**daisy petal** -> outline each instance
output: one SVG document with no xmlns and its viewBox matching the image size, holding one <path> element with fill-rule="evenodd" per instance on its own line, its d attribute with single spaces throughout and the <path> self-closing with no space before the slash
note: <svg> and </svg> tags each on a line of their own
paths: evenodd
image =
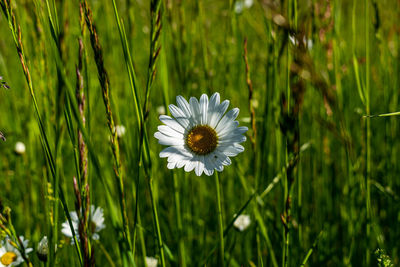
<svg viewBox="0 0 400 267">
<path fill-rule="evenodd" d="M 209 106 L 209 111 L 213 110 L 218 106 L 219 106 L 220 101 L 220 97 L 219 93 L 215 93 L 210 97 Z"/>
<path fill-rule="evenodd" d="M 65 221 L 62 225 L 62 229 L 61 232 L 66 236 L 70 238 L 72 238 L 73 234 L 72 236 L 72 232 L 71 229 L 68 223 L 66 222 Z"/>
<path fill-rule="evenodd" d="M 187 117 L 191 117 L 192 114 L 191 113 L 189 104 L 184 97 L 183 97 L 179 95 L 179 96 L 176 97 L 176 100 L 179 107 L 186 116 Z"/>
<path fill-rule="evenodd" d="M 244 147 L 238 144 L 233 145 L 235 146 L 230 145 L 225 147 L 220 147 L 217 149 L 226 155 L 226 156 L 231 157 L 235 156 L 240 153 L 244 151 Z"/>
<path fill-rule="evenodd" d="M 169 156 L 167 160 L 169 162 L 177 162 L 177 166 L 178 164 L 178 162 L 183 161 L 189 160 L 193 157 L 188 157 L 184 155 L 180 154 L 173 154 Z"/>
<path fill-rule="evenodd" d="M 208 156 L 208 163 L 214 168 L 218 171 L 222 171 L 223 170 L 223 166 L 221 161 L 219 159 L 217 154 L 215 153 L 217 152 L 214 152 Z"/>
<path fill-rule="evenodd" d="M 219 165 L 214 168 L 219 172 L 222 172 L 224 168 L 224 166 L 223 165 Z"/>
<path fill-rule="evenodd" d="M 182 118 L 182 117 L 186 118 L 186 117 L 184 113 L 180 108 L 172 104 L 171 103 L 168 107 L 173 117 L 178 118 Z"/>
<path fill-rule="evenodd" d="M 220 96 L 219 93 L 214 93 L 210 98 L 208 106 L 207 116 L 207 120 L 206 124 L 210 125 L 210 122 L 212 118 L 212 116 L 215 110 L 219 105 L 220 100 Z"/>
<path fill-rule="evenodd" d="M 204 125 L 205 124 L 207 123 L 208 107 L 208 96 L 205 94 L 203 94 L 200 98 L 200 106 L 199 104 L 200 110 L 200 124 Z"/>
<path fill-rule="evenodd" d="M 173 129 L 174 129 L 179 132 L 183 134 L 185 131 L 185 129 L 174 119 L 166 115 L 160 115 L 159 119 L 160 119 L 161 123 L 162 122 L 166 125 Z"/>
<path fill-rule="evenodd" d="M 218 123 L 228 108 L 229 104 L 229 100 L 226 100 L 216 107 L 210 116 L 209 121 L 210 128 L 211 127 L 215 129 L 215 128 L 218 124 Z"/>
<path fill-rule="evenodd" d="M 174 105 L 170 104 L 169 107 L 171 113 L 178 123 L 185 129 L 187 129 L 191 124 L 191 117 L 186 115 L 182 110 Z"/>
<path fill-rule="evenodd" d="M 168 126 L 164 125 L 160 125 L 159 127 L 158 125 L 158 131 L 167 136 L 179 138 L 182 138 L 183 140 L 183 134 L 176 131 Z"/>
<path fill-rule="evenodd" d="M 244 136 L 239 134 L 237 135 L 232 135 L 228 137 L 224 138 L 218 141 L 220 145 L 225 145 L 235 143 L 240 143 L 245 142 L 247 138 Z"/>
<path fill-rule="evenodd" d="M 237 117 L 239 113 L 239 109 L 237 108 L 235 108 L 227 112 L 225 116 L 220 120 L 216 128 L 216 131 L 219 132 L 231 121 L 234 121 Z"/>
<path fill-rule="evenodd" d="M 210 160 L 210 156 L 206 156 L 204 157 L 205 159 L 205 164 L 204 173 L 209 176 L 213 175 L 215 166 L 214 165 Z"/>
<path fill-rule="evenodd" d="M 74 212 L 70 212 L 70 216 L 72 221 L 78 221 L 78 216 L 76 211 L 72 211 Z"/>
<path fill-rule="evenodd" d="M 188 160 L 179 160 L 178 162 L 177 160 L 176 166 L 177 168 L 181 168 L 187 164 Z"/>
<path fill-rule="evenodd" d="M 164 145 L 169 145 L 173 146 L 180 145 L 184 145 L 184 140 L 182 139 L 167 136 L 159 132 L 156 132 L 153 136 L 159 140 L 159 144 Z"/>
<path fill-rule="evenodd" d="M 179 154 L 182 155 L 189 157 L 191 154 L 183 147 L 185 146 L 170 146 L 161 151 L 159 155 L 161 159 L 162 158 L 165 158 L 175 154 Z"/>
<path fill-rule="evenodd" d="M 189 101 L 190 105 L 190 109 L 192 114 L 192 117 L 196 124 L 201 124 L 201 120 L 199 104 L 198 100 L 194 97 L 191 97 Z"/>
<path fill-rule="evenodd" d="M 195 169 L 195 172 L 197 176 L 201 176 L 202 172 L 203 174 L 204 166 L 204 156 L 198 156 L 201 158 L 197 161 L 197 165 Z"/>
<path fill-rule="evenodd" d="M 231 164 L 232 163 L 229 157 L 223 153 L 218 151 L 215 153 L 217 157 L 219 163 L 225 166 L 227 166 Z"/>
<path fill-rule="evenodd" d="M 248 127 L 244 126 L 242 126 L 235 129 L 235 134 L 243 134 L 248 131 Z"/>
<path fill-rule="evenodd" d="M 193 158 L 193 159 L 187 162 L 184 169 L 186 173 L 187 172 L 190 172 L 195 168 L 197 163 L 195 163 L 197 162 L 193 160 L 196 158 Z"/>
<path fill-rule="evenodd" d="M 225 127 L 218 132 L 218 137 L 221 138 L 230 134 L 235 131 L 235 130 L 239 124 L 239 122 L 237 121 L 232 121 L 229 123 L 227 123 Z"/>
<path fill-rule="evenodd" d="M 170 169 L 174 169 L 176 165 L 176 162 L 170 162 L 167 164 L 167 168 Z"/>
</svg>

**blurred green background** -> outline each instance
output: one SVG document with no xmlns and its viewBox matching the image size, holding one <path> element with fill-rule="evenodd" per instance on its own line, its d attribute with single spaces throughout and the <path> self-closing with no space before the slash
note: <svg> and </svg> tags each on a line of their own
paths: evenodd
<svg viewBox="0 0 400 267">
<path fill-rule="evenodd" d="M 226 226 L 255 192 L 255 196 L 243 212 L 251 215 L 252 224 L 243 233 L 231 228 L 225 239 L 225 257 L 230 266 L 273 266 L 271 251 L 275 254 L 278 266 L 282 263 L 284 228 L 281 217 L 285 212 L 286 165 L 296 155 L 296 147 L 288 149 L 292 135 L 298 130 L 297 148 L 304 147 L 294 166 L 289 227 L 290 239 L 288 266 L 300 266 L 310 249 L 314 248 L 307 262 L 307 266 L 377 266 L 376 248 L 385 249 L 395 265 L 399 264 L 399 176 L 398 155 L 400 147 L 398 116 L 366 118 L 366 114 L 380 114 L 399 111 L 399 30 L 400 9 L 398 1 L 333 1 L 315 0 L 193 1 L 163 0 L 162 5 L 161 51 L 156 64 L 156 77 L 151 90 L 147 129 L 149 137 L 153 177 L 162 237 L 170 252 L 166 256 L 167 266 L 178 266 L 178 236 L 184 241 L 187 266 L 202 265 L 218 240 L 214 178 L 166 168 L 166 159 L 159 159 L 158 154 L 163 148 L 153 136 L 159 124 L 160 111 L 180 95 L 186 98 L 219 92 L 222 99 L 230 99 L 230 108 L 240 107 L 239 124 L 249 127 L 245 152 L 232 159 L 233 163 L 221 173 L 224 222 Z M 48 234 L 50 222 L 54 219 L 53 204 L 58 199 L 48 187 L 53 186 L 43 150 L 36 116 L 5 14 L 0 19 L 0 73 L 11 89 L 0 88 L 0 129 L 8 140 L 0 143 L 0 197 L 4 205 L 11 207 L 14 225 L 18 233 L 27 237 L 34 248 L 42 237 Z M 137 184 L 139 135 L 135 110 L 112 1 L 88 0 L 93 12 L 93 21 L 96 26 L 110 80 L 111 107 L 116 124 L 125 126 L 126 134 L 120 138 L 121 159 L 124 172 L 128 216 L 132 225 L 136 203 L 139 199 L 141 221 L 139 229 L 143 234 L 147 256 L 158 256 L 149 189 L 145 180 Z M 109 253 L 116 266 L 121 266 L 121 256 L 116 247 L 119 229 L 113 229 L 105 193 L 105 185 L 114 197 L 118 195 L 114 180 L 113 162 L 102 95 L 90 40 L 87 35 L 84 42 L 87 53 L 87 76 L 85 80 L 87 103 L 87 128 L 106 183 L 101 184 L 90 160 L 89 165 L 91 203 L 105 209 L 106 229 L 100 232 L 100 243 L 93 243 L 98 266 L 110 264 L 103 251 Z M 21 27 L 23 44 L 39 108 L 52 149 L 57 135 L 56 126 L 57 95 L 59 83 L 53 43 L 46 24 L 48 12 L 42 1 L 12 1 L 13 10 Z M 125 27 L 136 74 L 139 93 L 144 100 L 150 46 L 150 4 L 145 0 L 117 0 L 117 6 Z M 79 1 L 56 0 L 55 4 L 61 31 L 62 62 L 71 85 L 76 83 L 75 67 L 78 61 Z M 75 209 L 72 178 L 76 173 L 74 150 L 62 113 L 60 157 L 56 158 L 60 171 L 60 179 L 70 211 Z M 79 266 L 75 249 L 67 241 L 57 252 L 57 266 Z M 180 196 L 182 231 L 179 235 L 176 219 L 174 179 Z M 244 57 L 244 42 L 246 38 L 249 74 L 254 92 L 250 102 Z M 250 105 L 254 108 L 257 133 L 254 148 L 250 139 L 254 134 L 250 119 Z M 141 256 L 144 252 L 136 239 L 137 249 L 135 259 L 138 266 L 144 266 Z M 13 150 L 17 141 L 25 143 L 26 153 L 19 155 Z M 291 106 L 299 106 L 299 112 L 285 112 L 285 101 Z M 206 266 L 216 266 L 218 253 L 213 253 Z M 58 213 L 59 228 L 65 219 L 61 206 Z M 260 196 L 278 175 L 273 188 L 265 195 Z M 40 266 L 36 255 L 30 254 L 34 265 Z M 296 92 L 296 81 L 300 83 L 301 93 Z M 297 124 L 292 124 L 286 119 L 292 116 Z M 134 198 L 137 185 L 140 194 Z M 58 244 L 64 237 L 59 233 Z"/>
</svg>

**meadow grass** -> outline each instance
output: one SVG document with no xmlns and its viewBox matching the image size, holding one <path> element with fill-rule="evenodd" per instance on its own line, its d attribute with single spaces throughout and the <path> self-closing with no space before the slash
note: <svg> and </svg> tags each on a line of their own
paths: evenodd
<svg viewBox="0 0 400 267">
<path fill-rule="evenodd" d="M 399 265 L 399 171 L 397 154 L 400 148 L 399 135 L 399 27 L 400 7 L 398 1 L 327 1 L 319 0 L 255 1 L 95 0 L 1 0 L 0 43 L 0 240 L 9 235 L 18 248 L 22 243 L 16 236 L 23 235 L 35 250 L 24 259 L 29 266 L 146 266 L 146 257 L 155 257 L 159 266 L 386 266 Z M 181 95 L 187 99 L 219 91 L 222 100 L 229 99 L 231 108 L 240 107 L 239 124 L 248 127 L 245 151 L 232 159 L 232 164 L 213 177 L 167 168 L 167 160 L 158 156 L 163 147 L 153 136 L 160 124 L 159 115 L 169 113 L 168 104 L 176 104 L 175 96 Z M 91 238 L 90 206 L 103 207 L 106 228 L 99 232 L 99 240 Z M 77 211 L 79 230 L 72 232 L 73 243 L 61 231 L 63 222 L 73 226 L 71 211 Z M 41 261 L 37 255 L 37 245 L 44 236 L 48 237 L 47 262 Z M 246 230 L 240 232 L 233 223 L 242 214 L 249 214 L 252 222 Z M 15 150 L 16 142 L 25 143 L 26 151 Z M 116 129 L 125 126 L 125 133 L 120 135 Z"/>
</svg>

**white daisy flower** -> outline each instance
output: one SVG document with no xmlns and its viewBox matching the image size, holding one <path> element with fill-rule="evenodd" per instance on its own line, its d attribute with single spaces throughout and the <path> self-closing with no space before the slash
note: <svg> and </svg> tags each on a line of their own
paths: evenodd
<svg viewBox="0 0 400 267">
<path fill-rule="evenodd" d="M 147 256 L 145 257 L 146 265 L 148 267 L 157 267 L 158 263 L 158 259 L 153 257 L 149 257 Z"/>
<path fill-rule="evenodd" d="M 201 95 L 200 102 L 194 97 L 190 97 L 189 104 L 181 95 L 176 98 L 178 106 L 173 105 L 169 105 L 169 110 L 174 118 L 162 114 L 159 118 L 165 125 L 158 126 L 158 131 L 153 135 L 158 139 L 160 144 L 169 146 L 159 153 L 161 158 L 168 158 L 167 168 L 171 169 L 184 167 L 185 172 L 189 172 L 195 170 L 196 175 L 200 176 L 203 172 L 209 176 L 214 173 L 214 169 L 220 172 L 227 166 L 231 164 L 230 158 L 244 151 L 244 147 L 239 144 L 247 140 L 243 134 L 249 129 L 246 127 L 238 127 L 239 122 L 235 120 L 239 113 L 239 109 L 235 108 L 229 111 L 225 114 L 229 105 L 228 99 L 220 103 L 220 97 L 219 93 L 215 93 L 210 98 L 205 94 Z"/>
<path fill-rule="evenodd" d="M 8 267 L 15 266 L 19 265 L 24 262 L 24 260 L 19 250 L 10 243 L 10 241 L 9 237 L 5 237 L 7 238 L 1 242 L 0 245 L 0 267 Z M 25 252 L 25 256 L 28 257 L 27 254 L 33 251 L 33 249 L 28 247 L 29 240 L 24 239 L 24 238 L 25 237 L 21 236 L 19 237 L 24 247 Z"/>
<path fill-rule="evenodd" d="M 98 232 L 105 228 L 104 219 L 104 213 L 102 208 L 100 207 L 95 208 L 95 206 L 91 204 L 90 209 L 89 229 L 92 234 L 92 239 L 95 240 L 99 240 L 99 236 Z M 74 212 L 70 212 L 70 215 L 75 234 L 77 238 L 78 242 L 79 240 L 79 219 L 76 211 L 72 211 Z M 74 241 L 72 232 L 69 224 L 68 221 L 67 221 L 62 224 L 62 232 L 66 237 L 71 238 L 71 244 L 74 244 Z"/>
<path fill-rule="evenodd" d="M 243 231 L 247 229 L 251 223 L 251 220 L 249 215 L 242 214 L 238 216 L 234 222 L 233 226 L 239 230 L 239 231 Z"/>
<path fill-rule="evenodd" d="M 21 142 L 17 142 L 15 145 L 14 151 L 16 151 L 14 152 L 20 155 L 24 154 L 26 150 L 26 148 L 25 144 Z"/>
</svg>

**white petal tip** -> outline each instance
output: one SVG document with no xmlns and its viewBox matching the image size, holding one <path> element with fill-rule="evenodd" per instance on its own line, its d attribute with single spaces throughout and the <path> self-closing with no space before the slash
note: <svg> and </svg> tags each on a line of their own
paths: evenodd
<svg viewBox="0 0 400 267">
<path fill-rule="evenodd" d="M 174 169 L 176 164 L 174 163 L 176 162 L 170 162 L 172 163 L 168 163 L 167 166 L 168 169 Z"/>
</svg>

